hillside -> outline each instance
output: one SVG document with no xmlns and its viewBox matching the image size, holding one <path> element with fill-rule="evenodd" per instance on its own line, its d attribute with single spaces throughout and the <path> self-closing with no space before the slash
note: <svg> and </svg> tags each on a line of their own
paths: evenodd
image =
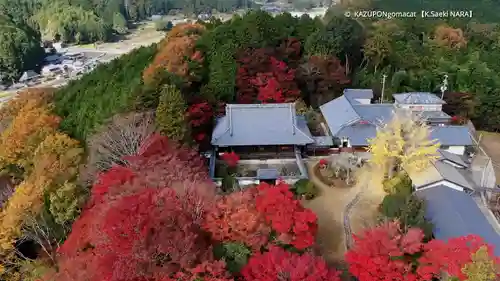
<svg viewBox="0 0 500 281">
<path fill-rule="evenodd" d="M 324 18 L 294 17 L 286 13 L 274 17 L 262 11 L 252 11 L 223 23 L 213 19 L 205 23 L 177 24 L 159 44 L 138 49 L 98 68 L 60 89 L 28 89 L 0 109 L 0 279 L 8 281 L 257 281 L 283 279 L 294 281 L 338 281 L 341 268 L 338 263 L 346 264 L 346 273 L 365 281 L 394 279 L 424 281 L 434 280 L 444 271 L 462 281 L 475 275 L 500 273 L 486 266 L 474 271 L 476 260 L 497 262 L 478 237 L 462 237 L 446 242 L 432 239 L 424 229 L 430 225 L 424 218 L 423 201 L 411 195 L 411 182 L 400 180 L 386 196 L 378 209 L 382 218 L 399 221 L 374 226 L 360 234 L 344 259 L 328 265 L 319 253 L 329 251 L 315 241 L 329 221 L 318 221 L 318 216 L 303 203 L 307 195 L 319 196 L 307 181 L 293 186 L 282 183 L 272 187 L 264 183 L 241 191 L 234 188 L 234 169 L 240 159 L 234 152 L 223 154 L 224 179 L 222 187 L 217 188 L 209 177 L 205 158 L 199 156 L 209 148 L 214 120 L 223 113 L 227 103 L 254 104 L 296 102 L 313 132 L 318 126 L 318 106 L 341 95 L 345 88 L 372 88 L 380 98 L 382 75 L 386 74 L 385 98 L 396 92 L 419 91 L 438 92 L 444 75 L 449 75 L 445 110 L 451 115 L 473 120 L 478 129 L 494 131 L 500 129 L 500 31 L 495 23 L 476 19 L 457 22 L 453 20 L 425 21 L 408 19 L 374 20 L 346 18 L 342 14 L 344 8 L 334 7 Z M 313 164 L 315 170 L 330 164 L 323 160 Z M 372 5 L 389 5 L 390 1 L 374 1 Z M 22 37 L 28 30 L 15 30 Z M 81 4 L 78 9 L 91 9 Z"/>
</svg>

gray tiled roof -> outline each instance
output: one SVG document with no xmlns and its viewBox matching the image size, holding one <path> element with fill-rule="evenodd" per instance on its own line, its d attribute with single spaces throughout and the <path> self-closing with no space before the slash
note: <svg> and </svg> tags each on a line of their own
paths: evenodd
<svg viewBox="0 0 500 281">
<path fill-rule="evenodd" d="M 354 104 L 359 103 L 355 100 L 357 99 L 373 99 L 373 90 L 371 89 L 345 89 L 343 93 L 346 98 L 352 103 Z"/>
<path fill-rule="evenodd" d="M 431 139 L 437 139 L 441 145 L 448 146 L 464 146 L 473 145 L 473 143 L 468 127 L 464 126 L 432 126 L 430 135 Z"/>
<path fill-rule="evenodd" d="M 456 184 L 464 188 L 471 189 L 469 190 L 474 190 L 474 185 L 470 182 L 468 180 L 463 174 L 459 172 L 459 170 L 455 167 L 442 161 L 439 161 L 439 160 L 434 162 L 434 166 L 440 174 L 443 180 Z"/>
<path fill-rule="evenodd" d="M 410 93 L 406 93 L 394 94 L 393 96 L 396 101 L 401 104 L 445 104 L 446 102 L 436 95 L 431 93 L 425 92 L 408 92 Z"/>
<path fill-rule="evenodd" d="M 371 124 L 353 124 L 348 126 L 344 127 L 335 135 L 340 138 L 345 137 L 349 138 L 350 144 L 353 146 L 368 146 L 368 139 L 374 138 L 376 135 L 377 129 L 375 125 Z"/>
<path fill-rule="evenodd" d="M 371 104 L 367 105 L 354 105 L 352 106 L 359 116 L 361 120 L 367 121 L 376 125 L 378 125 L 382 122 L 388 122 L 391 120 L 394 113 L 394 106 L 391 104 Z"/>
<path fill-rule="evenodd" d="M 332 134 L 332 135 L 336 136 L 338 132 L 344 126 L 348 124 L 356 121 L 360 119 L 360 116 L 356 112 L 349 101 L 345 96 L 342 96 L 320 106 L 320 109 L 323 115 Z"/>
<path fill-rule="evenodd" d="M 460 155 L 455 154 L 441 149 L 437 151 L 441 154 L 439 156 L 439 160 L 447 160 L 461 166 L 465 168 L 469 166 Z"/>
<path fill-rule="evenodd" d="M 477 235 L 483 238 L 489 244 L 495 247 L 495 255 L 500 256 L 500 236 L 489 222 L 472 197 L 466 193 L 443 186 L 438 186 L 418 191 L 415 194 L 426 201 L 426 218 L 430 220 L 434 226 L 434 236 L 438 239 L 445 240 L 466 235 Z"/>
<path fill-rule="evenodd" d="M 421 112 L 415 112 L 415 114 L 417 114 L 421 116 L 423 118 L 431 121 L 434 119 L 438 119 L 442 120 L 451 119 L 451 116 L 442 111 L 423 111 Z"/>
<path fill-rule="evenodd" d="M 301 145 L 309 144 L 314 142 L 306 124 L 304 129 L 304 122 L 296 116 L 295 107 L 293 103 L 284 103 L 282 104 L 230 104 L 226 106 L 226 116 L 219 119 L 214 129 L 212 136 L 212 145 L 221 146 L 267 145 L 288 145 L 292 144 Z"/>
</svg>

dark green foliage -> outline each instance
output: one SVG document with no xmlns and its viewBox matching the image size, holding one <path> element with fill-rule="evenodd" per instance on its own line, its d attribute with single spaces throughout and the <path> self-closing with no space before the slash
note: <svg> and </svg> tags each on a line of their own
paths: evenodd
<svg viewBox="0 0 500 281">
<path fill-rule="evenodd" d="M 223 259 L 226 263 L 227 268 L 229 272 L 235 274 L 239 273 L 242 268 L 246 265 L 251 254 L 251 250 L 243 244 L 239 243 L 231 242 L 227 242 L 229 243 L 224 243 L 215 247 L 214 250 L 214 254 L 217 259 Z"/>
<path fill-rule="evenodd" d="M 431 223 L 425 220 L 425 202 L 414 195 L 394 194 L 390 194 L 385 196 L 381 205 L 380 206 L 380 213 L 386 218 L 399 220 L 403 229 L 407 229 L 411 227 L 417 227 L 423 230 L 427 238 L 431 238 L 433 227 Z"/>
<path fill-rule="evenodd" d="M 188 140 L 189 134 L 188 125 L 185 118 L 187 106 L 181 92 L 173 85 L 166 85 L 162 87 L 160 94 L 159 104 L 156 110 L 156 125 L 161 134 L 166 136 L 170 139 L 179 142 L 184 142 Z"/>
<path fill-rule="evenodd" d="M 162 86 L 165 85 L 175 85 L 179 90 L 184 86 L 185 82 L 183 79 L 167 71 L 162 68 L 156 68 L 151 81 L 147 85 L 143 85 L 135 94 L 135 103 L 134 105 L 136 110 L 141 111 L 147 110 L 156 109 L 159 103 L 159 99 L 161 94 Z"/>
<path fill-rule="evenodd" d="M 309 200 L 315 198 L 318 194 L 318 190 L 314 184 L 310 181 L 306 179 L 301 179 L 298 181 L 293 185 L 292 192 L 298 196 L 301 197 L 303 196 L 304 198 Z"/>
<path fill-rule="evenodd" d="M 249 48 L 276 47 L 285 39 L 291 37 L 296 37 L 304 43 L 308 32 L 312 32 L 320 26 L 320 21 L 304 17 L 300 19 L 293 17 L 289 14 L 285 13 L 274 18 L 268 13 L 261 11 L 251 11 L 242 17 L 238 16 L 234 16 L 232 20 L 219 25 L 209 32 L 206 32 L 200 39 L 198 43 L 198 48 L 204 52 L 208 70 L 208 74 L 206 78 L 207 82 L 201 90 L 201 94 L 205 97 L 213 97 L 213 99 L 219 101 L 232 102 L 235 97 L 235 82 L 237 67 L 237 63 L 235 59 L 239 51 Z"/>
<path fill-rule="evenodd" d="M 84 141 L 97 127 L 105 122 L 109 118 L 118 113 L 126 111 L 131 108 L 136 100 L 134 94 L 138 92 L 142 86 L 141 76 L 144 69 L 151 61 L 156 51 L 156 45 L 148 47 L 142 47 L 107 64 L 99 66 L 96 70 L 84 76 L 79 80 L 73 81 L 63 88 L 56 92 L 55 99 L 55 109 L 57 114 L 63 118 L 61 125 L 62 130 L 78 140 Z"/>
<path fill-rule="evenodd" d="M 24 70 L 34 70 L 43 57 L 44 51 L 40 44 L 40 36 L 31 28 L 24 24 L 17 24 L 1 17 L 0 18 L 0 83 L 4 80 L 10 82 L 18 78 Z"/>
</svg>

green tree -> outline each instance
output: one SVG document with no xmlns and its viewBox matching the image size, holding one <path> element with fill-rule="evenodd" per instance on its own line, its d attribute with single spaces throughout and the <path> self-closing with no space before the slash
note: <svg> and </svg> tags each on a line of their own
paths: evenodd
<svg viewBox="0 0 500 281">
<path fill-rule="evenodd" d="M 122 14 L 117 12 L 113 16 L 113 29 L 119 34 L 126 34 L 128 31 L 127 22 L 125 18 Z"/>
<path fill-rule="evenodd" d="M 188 125 L 186 121 L 185 115 L 187 107 L 186 103 L 180 91 L 174 85 L 164 85 L 160 94 L 159 104 L 156 110 L 156 123 L 159 131 L 170 139 L 181 142 L 187 140 L 189 135 Z"/>
<path fill-rule="evenodd" d="M 4 22 L 0 17 L 0 74 L 2 74 L 4 80 L 11 81 L 17 79 L 20 75 L 22 71 L 27 70 L 35 69 L 37 65 L 41 63 L 44 53 L 44 51 L 40 44 L 39 37 L 30 27 L 24 24 L 15 24 L 6 20 Z"/>
<path fill-rule="evenodd" d="M 49 210 L 51 214 L 54 218 L 55 222 L 61 225 L 67 225 L 71 223 L 74 219 L 78 217 L 81 208 L 86 199 L 86 193 L 85 189 L 72 182 L 65 182 L 64 184 L 49 194 Z"/>
<path fill-rule="evenodd" d="M 393 220 L 395 219 L 399 220 L 401 227 L 405 231 L 413 227 L 417 227 L 423 230 L 427 238 L 431 238 L 433 227 L 431 223 L 426 221 L 425 217 L 425 202 L 413 195 L 408 195 L 397 193 L 395 194 L 389 194 L 385 196 L 381 204 L 380 209 L 381 214 L 386 218 Z"/>
</svg>

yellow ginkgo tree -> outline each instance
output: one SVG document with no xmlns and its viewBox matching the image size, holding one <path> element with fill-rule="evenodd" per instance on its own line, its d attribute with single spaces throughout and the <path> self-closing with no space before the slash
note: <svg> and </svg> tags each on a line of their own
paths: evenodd
<svg viewBox="0 0 500 281">
<path fill-rule="evenodd" d="M 377 130 L 376 137 L 369 140 L 369 151 L 372 155 L 370 162 L 374 166 L 380 168 L 388 178 L 392 178 L 396 174 L 403 171 L 410 173 L 422 171 L 429 166 L 431 162 L 437 159 L 437 150 L 440 145 L 437 141 L 430 138 L 431 129 L 420 117 L 405 109 L 395 109 L 392 119 L 387 123 L 381 123 Z"/>
</svg>

